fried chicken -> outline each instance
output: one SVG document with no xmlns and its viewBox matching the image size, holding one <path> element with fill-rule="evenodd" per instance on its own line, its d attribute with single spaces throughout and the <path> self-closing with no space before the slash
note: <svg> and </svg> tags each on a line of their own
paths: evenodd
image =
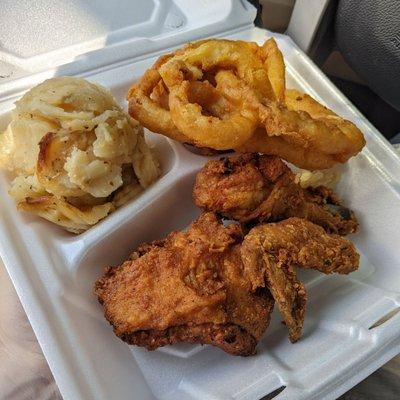
<svg viewBox="0 0 400 400">
<path fill-rule="evenodd" d="M 359 264 L 359 256 L 351 242 L 340 236 L 333 234 L 327 234 L 324 229 L 306 220 L 298 218 L 290 218 L 278 223 L 263 224 L 254 228 L 245 236 L 241 249 L 241 255 L 244 266 L 244 273 L 251 283 L 252 291 L 267 287 L 275 300 L 288 328 L 290 341 L 295 342 L 300 338 L 304 319 L 306 301 L 307 297 L 304 285 L 298 280 L 294 267 L 298 267 L 317 270 L 326 274 L 335 273 L 347 274 L 357 269 Z"/>
<path fill-rule="evenodd" d="M 275 156 L 261 155 L 254 153 L 248 153 L 242 155 L 227 157 L 209 161 L 197 175 L 193 193 L 195 204 L 206 211 L 213 211 L 227 218 L 239 221 L 243 223 L 256 223 L 282 220 L 291 217 L 297 217 L 304 218 L 324 228 L 327 232 L 344 235 L 357 231 L 358 224 L 353 212 L 342 206 L 333 191 L 325 187 L 303 189 L 295 181 L 295 175 L 281 159 Z"/>
<path fill-rule="evenodd" d="M 142 245 L 132 254 L 131 259 L 116 267 L 109 267 L 95 285 L 95 292 L 104 308 L 106 318 L 113 326 L 115 334 L 128 343 L 146 347 L 150 350 L 169 344 L 181 342 L 212 344 L 231 354 L 244 356 L 254 354 L 256 346 L 267 328 L 275 299 L 289 329 L 290 339 L 295 342 L 300 336 L 304 318 L 306 295 L 305 287 L 297 279 L 294 267 L 313 268 L 325 273 L 337 272 L 348 273 L 358 267 L 358 255 L 350 242 L 339 236 L 327 233 L 320 227 L 308 221 L 297 218 L 291 218 L 278 223 L 264 224 L 253 228 L 243 239 L 243 232 L 238 224 L 224 226 L 214 213 L 204 213 L 185 231 L 172 232 L 164 240 Z"/>
<path fill-rule="evenodd" d="M 140 246 L 129 261 L 124 262 L 121 266 L 108 268 L 103 277 L 96 282 L 95 291 L 105 311 L 105 317 L 113 325 L 115 334 L 128 343 L 146 347 L 150 350 L 169 344 L 180 342 L 201 343 L 214 345 L 231 354 L 244 356 L 254 354 L 256 346 L 268 325 L 274 303 L 268 289 L 251 290 L 250 281 L 244 277 L 240 253 L 240 243 L 243 238 L 241 228 L 234 224 L 224 227 L 213 213 L 205 213 L 192 223 L 187 231 L 172 232 L 164 240 Z"/>
</svg>

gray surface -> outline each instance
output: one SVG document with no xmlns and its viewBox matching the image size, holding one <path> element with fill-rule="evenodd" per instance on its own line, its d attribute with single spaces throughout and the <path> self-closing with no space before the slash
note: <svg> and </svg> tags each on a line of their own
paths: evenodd
<svg viewBox="0 0 400 400">
<path fill-rule="evenodd" d="M 343 56 L 356 73 L 360 75 L 367 84 L 373 90 L 382 98 L 398 110 L 400 109 L 400 2 L 396 0 L 340 0 L 336 17 L 335 31 L 337 44 Z"/>
</svg>

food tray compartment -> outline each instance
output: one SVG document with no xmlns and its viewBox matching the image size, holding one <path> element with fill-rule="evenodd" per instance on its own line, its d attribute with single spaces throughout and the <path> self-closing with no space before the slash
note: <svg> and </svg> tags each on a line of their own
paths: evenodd
<svg viewBox="0 0 400 400">
<path fill-rule="evenodd" d="M 288 87 L 295 87 L 309 93 L 341 115 L 357 123 L 366 135 L 367 147 L 346 166 L 337 190 L 347 205 L 355 210 L 361 226 L 361 232 L 351 237 L 362 255 L 360 270 L 348 276 L 324 276 L 314 271 L 299 271 L 300 279 L 306 284 L 309 294 L 303 338 L 297 343 L 291 344 L 278 312 L 274 312 L 270 326 L 259 345 L 257 356 L 245 358 L 231 356 L 214 347 L 197 345 L 178 345 L 165 347 L 152 352 L 128 346 L 114 336 L 93 293 L 93 284 L 106 266 L 120 264 L 139 243 L 162 238 L 172 230 L 185 228 L 199 213 L 192 200 L 192 189 L 196 173 L 209 158 L 192 153 L 179 144 L 148 132 L 147 136 L 161 161 L 162 175 L 152 186 L 94 227 L 79 235 L 72 235 L 44 220 L 17 212 L 7 193 L 11 177 L 5 173 L 1 174 L 0 193 L 3 199 L 1 214 L 1 253 L 64 397 L 68 398 L 200 399 L 257 399 L 274 392 L 276 399 L 312 399 L 333 398 L 345 391 L 396 353 L 400 345 L 400 313 L 375 328 L 369 329 L 385 315 L 400 306 L 400 282 L 398 278 L 400 233 L 394 222 L 400 218 L 399 188 L 400 162 L 372 127 L 348 103 L 286 36 L 277 36 L 278 43 L 286 58 Z M 155 59 L 152 57 L 88 76 L 92 80 L 110 88 L 120 103 L 126 106 L 124 98 L 129 87 Z M 231 37 L 263 42 L 269 33 L 258 29 L 249 29 Z M 8 115 L 2 114 L 1 123 L 6 123 Z"/>
</svg>

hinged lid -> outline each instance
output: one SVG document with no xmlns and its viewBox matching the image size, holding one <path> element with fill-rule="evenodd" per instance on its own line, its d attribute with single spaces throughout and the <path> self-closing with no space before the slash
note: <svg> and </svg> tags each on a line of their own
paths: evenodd
<svg viewBox="0 0 400 400">
<path fill-rule="evenodd" d="M 116 63 L 202 37 L 215 35 L 251 25 L 256 15 L 255 9 L 244 0 L 122 0 L 115 1 L 102 0 L 2 0 L 0 6 L 0 98 L 7 98 L 37 82 L 22 79 L 35 74 L 48 71 L 40 77 L 39 81 L 55 74 L 62 75 L 82 74 L 90 70 Z"/>
</svg>

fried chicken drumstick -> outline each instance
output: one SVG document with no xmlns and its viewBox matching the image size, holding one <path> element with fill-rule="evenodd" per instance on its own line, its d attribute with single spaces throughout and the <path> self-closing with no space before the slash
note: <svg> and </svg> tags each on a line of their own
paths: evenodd
<svg viewBox="0 0 400 400">
<path fill-rule="evenodd" d="M 242 155 L 227 157 L 209 161 L 197 175 L 193 193 L 194 200 L 196 205 L 206 211 L 213 211 L 227 218 L 239 221 L 243 223 L 277 221 L 292 217 L 304 218 L 324 228 L 327 232 L 344 235 L 355 232 L 358 226 L 357 220 L 352 212 L 341 205 L 338 199 L 331 189 L 323 186 L 304 189 L 295 182 L 295 175 L 281 159 L 275 156 L 261 155 L 254 153 L 248 153 Z"/>
<path fill-rule="evenodd" d="M 169 344 L 181 342 L 212 344 L 231 354 L 245 356 L 255 354 L 255 348 L 268 326 L 275 299 L 289 329 L 291 341 L 299 339 L 304 318 L 306 295 L 303 285 L 298 281 L 293 266 L 314 268 L 326 273 L 336 272 L 347 273 L 358 268 L 358 255 L 352 244 L 342 237 L 327 233 L 320 227 L 296 217 L 274 224 L 265 224 L 254 228 L 244 238 L 240 226 L 235 224 L 224 226 L 214 213 L 204 213 L 185 231 L 172 232 L 164 240 L 140 246 L 128 261 L 119 266 L 108 268 L 103 276 L 95 283 L 95 292 L 104 308 L 106 319 L 112 324 L 115 334 L 128 343 L 143 346 L 150 350 Z"/>
</svg>

